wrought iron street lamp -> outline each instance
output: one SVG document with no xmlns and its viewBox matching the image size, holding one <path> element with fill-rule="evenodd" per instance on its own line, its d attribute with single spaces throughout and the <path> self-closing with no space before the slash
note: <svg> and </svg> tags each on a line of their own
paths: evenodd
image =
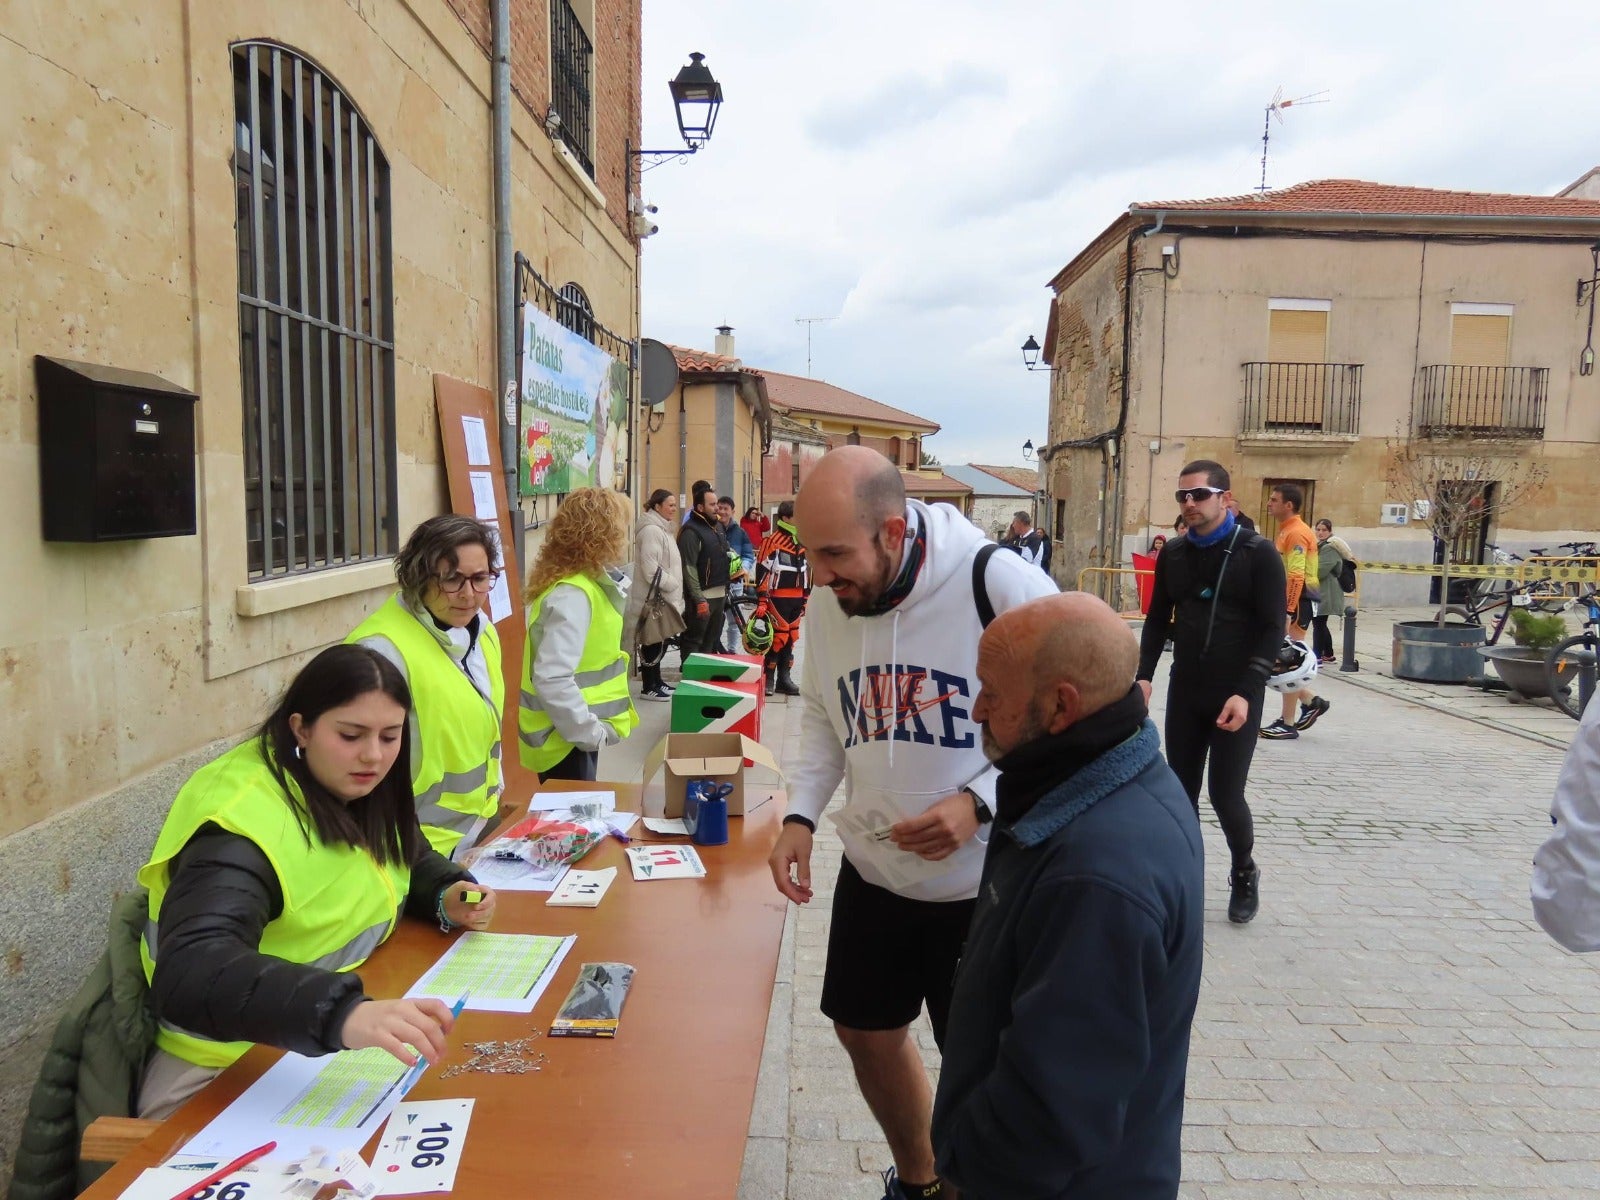
<svg viewBox="0 0 1600 1200">
<path fill-rule="evenodd" d="M 1021 348 L 1025 367 L 1030 371 L 1042 370 L 1047 371 L 1054 371 L 1056 368 L 1046 363 L 1040 363 L 1041 347 L 1035 337 L 1030 335 L 1023 344 Z"/>
<path fill-rule="evenodd" d="M 669 150 L 636 149 L 629 145 L 627 151 L 630 163 L 632 158 L 653 158 L 662 160 L 694 154 L 709 142 L 723 101 L 723 88 L 705 65 L 703 53 L 692 52 L 689 60 L 669 83 L 681 136 L 686 148 Z"/>
<path fill-rule="evenodd" d="M 1026 440 L 1023 446 L 1022 451 L 1025 461 L 1033 461 L 1035 454 L 1035 448 L 1030 438 Z"/>
<path fill-rule="evenodd" d="M 1596 296 L 1600 288 L 1600 241 L 1590 247 L 1594 266 L 1590 279 L 1578 279 L 1576 290 L 1576 304 L 1581 308 L 1587 300 L 1589 310 L 1586 344 L 1580 356 L 1579 372 L 1586 377 L 1594 372 L 1595 352 L 1593 342 Z"/>
</svg>

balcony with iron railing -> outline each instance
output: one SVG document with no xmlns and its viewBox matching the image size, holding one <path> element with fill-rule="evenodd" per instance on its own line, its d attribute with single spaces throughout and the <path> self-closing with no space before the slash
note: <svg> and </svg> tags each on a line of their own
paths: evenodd
<svg viewBox="0 0 1600 1200">
<path fill-rule="evenodd" d="M 1419 437 L 1538 439 L 1544 436 L 1549 368 L 1440 365 L 1421 366 L 1417 372 L 1413 424 Z"/>
<path fill-rule="evenodd" d="M 550 0 L 551 46 L 551 107 L 560 118 L 560 138 L 592 180 L 595 175 L 591 146 L 593 116 L 591 83 L 592 79 L 593 49 L 592 42 L 568 0 Z"/>
<path fill-rule="evenodd" d="M 1362 372 L 1363 364 L 1279 362 L 1244 362 L 1244 401 L 1241 434 L 1246 437 L 1347 441 L 1359 434 Z"/>
</svg>

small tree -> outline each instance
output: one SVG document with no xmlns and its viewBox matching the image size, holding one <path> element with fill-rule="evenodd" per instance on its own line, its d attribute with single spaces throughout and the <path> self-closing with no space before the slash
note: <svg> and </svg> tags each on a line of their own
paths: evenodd
<svg viewBox="0 0 1600 1200">
<path fill-rule="evenodd" d="M 1434 623 L 1442 627 L 1445 621 L 1454 545 L 1470 529 L 1499 516 L 1539 495 L 1550 472 L 1545 464 L 1518 458 L 1522 444 L 1502 441 L 1455 442 L 1399 437 L 1389 441 L 1390 461 L 1387 476 L 1390 487 L 1412 510 L 1412 520 L 1429 530 L 1441 546 L 1441 601 Z"/>
<path fill-rule="evenodd" d="M 937 457 L 924 449 L 920 451 L 920 458 L 919 467 L 925 469 L 939 469 L 942 465 Z"/>
</svg>

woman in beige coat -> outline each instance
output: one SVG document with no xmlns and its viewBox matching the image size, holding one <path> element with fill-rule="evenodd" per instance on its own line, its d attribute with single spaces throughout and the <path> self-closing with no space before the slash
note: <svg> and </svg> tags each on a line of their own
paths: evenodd
<svg viewBox="0 0 1600 1200">
<path fill-rule="evenodd" d="M 659 588 L 667 604 L 677 611 L 682 612 L 684 602 L 682 564 L 676 541 L 679 525 L 677 496 L 665 489 L 656 489 L 649 497 L 635 527 L 634 571 L 625 618 L 625 645 L 630 647 L 636 644 L 641 609 L 659 569 Z M 668 646 L 664 641 L 640 646 L 636 657 L 641 669 L 641 699 L 663 701 L 670 699 L 672 692 L 662 681 L 661 666 Z"/>
</svg>

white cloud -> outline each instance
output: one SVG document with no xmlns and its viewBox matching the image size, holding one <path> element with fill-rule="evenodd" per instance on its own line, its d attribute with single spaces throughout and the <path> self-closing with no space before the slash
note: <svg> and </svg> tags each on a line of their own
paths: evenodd
<svg viewBox="0 0 1600 1200">
<path fill-rule="evenodd" d="M 1157 1 L 1138 7 L 1003 0 L 821 0 L 805 5 L 648 0 L 644 15 L 645 145 L 668 147 L 679 141 L 665 85 L 692 49 L 702 51 L 728 97 L 711 145 L 692 159 L 647 171 L 643 192 L 660 207 L 661 232 L 643 246 L 644 334 L 709 348 L 716 324 L 735 325 L 739 352 L 749 364 L 804 374 L 807 330 L 796 317 L 838 316 L 812 328 L 814 375 L 942 423 L 928 447 L 944 461 L 1020 462 L 1023 439 L 1043 440 L 1048 376 L 1024 372 L 1018 348 L 1026 334 L 1044 335 L 1050 277 L 1132 202 L 1248 193 L 1259 180 L 1263 109 L 1280 84 L 1291 97 L 1327 89 L 1330 103 L 1291 109 L 1272 130 L 1269 181 L 1278 186 L 1324 176 L 1482 190 L 1550 192 L 1600 162 L 1600 92 L 1592 86 L 1592 23 L 1579 5 L 1548 0 L 1518 3 L 1350 0 L 1333 6 Z"/>
</svg>

